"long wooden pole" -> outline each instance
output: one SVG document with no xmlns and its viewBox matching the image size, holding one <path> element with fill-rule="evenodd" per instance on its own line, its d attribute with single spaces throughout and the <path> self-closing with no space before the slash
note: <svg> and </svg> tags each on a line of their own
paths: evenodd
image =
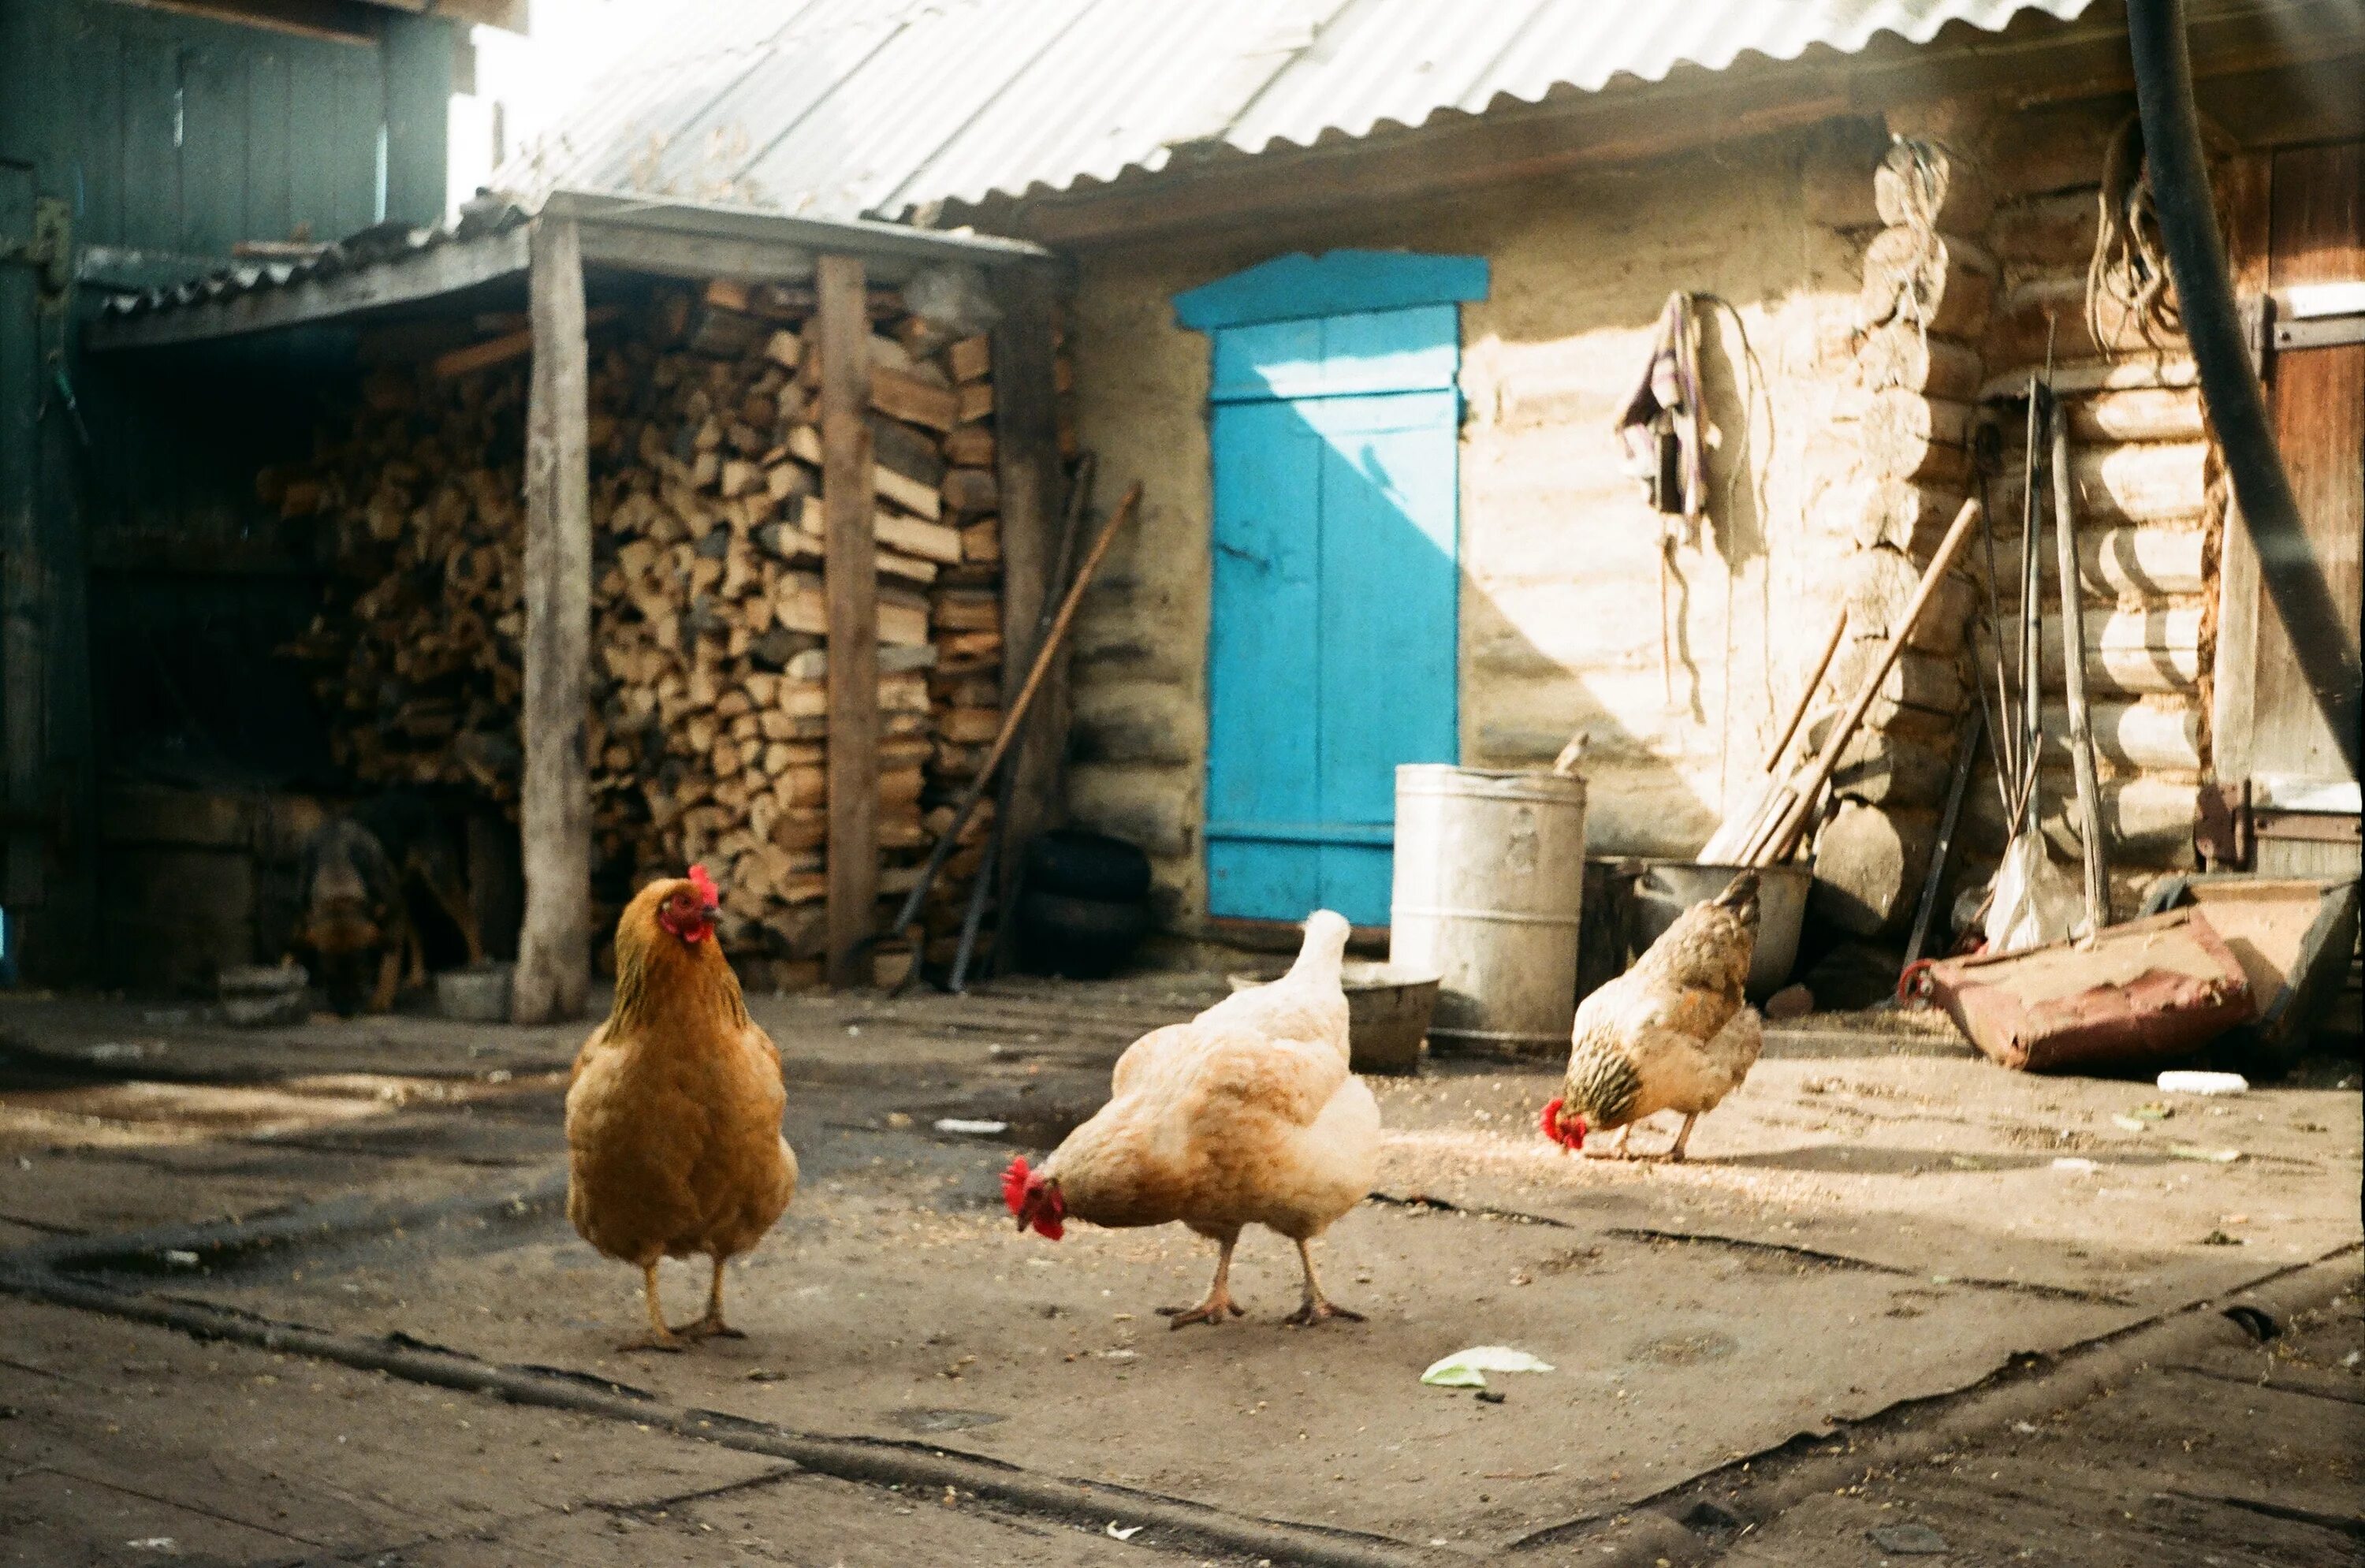
<svg viewBox="0 0 2365 1568">
<path fill-rule="evenodd" d="M 1849 620 L 1848 610 L 1843 605 L 1820 655 L 1806 678 L 1795 704 L 1780 733 L 1770 747 L 1761 766 L 1761 772 L 1771 774 L 1777 770 L 1792 739 L 1804 719 L 1826 673 L 1844 640 Z"/>
<path fill-rule="evenodd" d="M 1028 674 L 980 769 L 955 805 L 953 818 L 940 837 L 892 924 L 896 931 L 905 930 L 915 917 L 928 891 L 1024 722 L 1029 708 L 1043 683 L 1078 610 L 1082 599 L 1104 555 L 1138 505 L 1143 488 L 1138 481 L 1127 490 L 1115 513 L 1076 574 L 1037 654 Z"/>
<path fill-rule="evenodd" d="M 579 229 L 571 219 L 536 221 L 530 240 L 530 319 L 533 339 L 527 431 L 521 735 L 524 759 L 520 807 L 525 905 L 511 999 L 511 1020 L 521 1025 L 558 1022 L 581 1014 L 589 983 L 590 790 L 585 745 L 589 687 L 591 570 L 588 440 L 588 352 Z"/>
<path fill-rule="evenodd" d="M 1763 846 L 1747 863 L 1760 868 L 1782 863 L 1795 848 L 1814 801 L 1901 654 L 1906 642 L 1982 511 L 1977 499 L 1967 499 L 1945 536 L 1874 667 L 1868 672 L 1852 702 L 1831 730 L 1814 764 L 1793 784 L 1794 798 L 1764 841 Z"/>
<path fill-rule="evenodd" d="M 2080 816 L 2085 896 L 2090 932 L 2101 932 L 2110 922 L 2108 859 L 2086 681 L 2086 653 L 2066 408 L 2048 393 L 2046 399 L 2051 442 L 2057 546 L 2069 742 Z"/>
<path fill-rule="evenodd" d="M 825 596 L 827 619 L 826 875 L 827 979 L 833 990 L 868 983 L 869 944 L 876 929 L 879 872 L 877 819 L 879 704 L 876 543 L 873 523 L 872 437 L 868 417 L 869 329 L 863 263 L 857 258 L 824 254 L 816 264 L 816 286 L 820 351 Z"/>
</svg>

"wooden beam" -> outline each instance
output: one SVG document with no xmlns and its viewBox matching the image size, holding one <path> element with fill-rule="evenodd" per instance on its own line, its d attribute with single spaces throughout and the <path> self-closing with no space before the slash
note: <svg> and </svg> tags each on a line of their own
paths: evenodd
<svg viewBox="0 0 2365 1568">
<path fill-rule="evenodd" d="M 1056 278 L 1033 269 L 996 279 L 1001 318 L 993 330 L 992 351 L 1003 573 L 1003 704 L 1010 707 L 1035 656 L 1038 622 L 1060 586 L 1050 581 L 1066 501 L 1066 475 L 1059 457 L 1054 382 Z M 1007 813 L 1001 823 L 1003 851 L 997 860 L 1000 918 L 1006 927 L 1011 919 L 1018 873 L 1033 838 L 1060 820 L 1057 776 L 1070 722 L 1068 660 L 1063 651 L 1051 666 L 1030 722 L 1008 764 Z"/>
<path fill-rule="evenodd" d="M 535 339 L 527 431 L 521 738 L 524 759 L 520 815 L 526 896 L 512 999 L 512 1022 L 522 1025 L 555 1022 L 581 1015 L 589 982 L 590 797 L 585 743 L 589 692 L 591 543 L 588 510 L 588 349 L 579 232 L 574 223 L 560 218 L 533 224 L 530 308 Z"/>
<path fill-rule="evenodd" d="M 834 989 L 869 983 L 869 944 L 878 922 L 878 616 L 872 486 L 872 436 L 868 414 L 869 336 L 864 264 L 854 257 L 824 253 L 817 264 L 825 588 L 827 601 L 827 977 Z"/>
<path fill-rule="evenodd" d="M 84 330 L 84 345 L 94 352 L 148 347 L 237 336 L 426 300 L 442 295 L 524 274 L 528 270 L 529 229 L 522 226 L 496 234 L 437 245 L 408 257 L 330 276 L 129 316 L 106 314 L 90 320 Z"/>
<path fill-rule="evenodd" d="M 723 276 L 749 283 L 798 283 L 813 276 L 814 254 L 810 249 L 754 240 L 704 236 L 685 231 L 586 222 L 583 227 L 583 249 L 586 263 L 700 281 Z"/>
</svg>

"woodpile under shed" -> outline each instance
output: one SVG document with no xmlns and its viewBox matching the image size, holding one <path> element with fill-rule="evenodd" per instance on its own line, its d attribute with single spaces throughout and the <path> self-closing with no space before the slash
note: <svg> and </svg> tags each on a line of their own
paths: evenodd
<svg viewBox="0 0 2365 1568">
<path fill-rule="evenodd" d="M 587 727 L 598 930 L 638 883 L 703 860 L 723 886 L 724 946 L 751 985 L 790 989 L 821 980 L 827 884 L 828 630 L 819 401 L 824 361 L 812 287 L 713 281 L 700 288 L 672 286 L 588 311 L 592 692 Z M 259 490 L 283 515 L 315 517 L 338 580 L 321 614 L 290 652 L 314 664 L 339 762 L 366 785 L 465 789 L 517 812 L 525 509 L 522 471 L 531 344 L 523 318 L 486 317 L 465 343 L 371 370 L 348 423 L 323 433 L 310 465 L 264 471 Z M 1003 588 L 991 343 L 911 313 L 897 289 L 870 287 L 869 396 L 877 587 L 879 895 L 900 901 L 960 788 L 973 777 L 1002 719 Z M 973 818 L 928 903 L 927 931 L 949 944 L 991 825 L 990 809 Z M 879 967 L 891 978 L 911 956 L 882 948 Z"/>
</svg>

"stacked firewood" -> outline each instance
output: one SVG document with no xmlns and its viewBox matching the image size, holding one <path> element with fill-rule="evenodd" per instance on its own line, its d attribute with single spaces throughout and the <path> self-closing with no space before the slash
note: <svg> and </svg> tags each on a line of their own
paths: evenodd
<svg viewBox="0 0 2365 1568">
<path fill-rule="evenodd" d="M 825 889 L 827 671 L 817 325 L 809 288 L 715 282 L 698 292 L 670 288 L 629 309 L 593 311 L 589 412 L 594 546 L 592 698 L 587 730 L 599 885 L 612 907 L 642 880 L 702 860 L 723 886 L 725 946 L 753 984 L 787 987 L 818 980 Z M 519 778 L 523 506 L 521 468 L 528 344 L 506 332 L 372 375 L 352 423 L 302 471 L 266 471 L 261 493 L 288 515 L 318 514 L 342 587 L 295 652 L 317 662 L 340 761 L 366 783 L 463 785 L 514 810 Z M 1001 719 L 1001 569 L 989 340 L 955 334 L 905 310 L 896 292 L 873 288 L 869 299 L 880 723 L 878 763 L 883 898 L 902 895 L 951 799 L 974 775 Z M 981 812 L 933 895 L 930 931 L 953 931 L 991 815 Z"/>
</svg>

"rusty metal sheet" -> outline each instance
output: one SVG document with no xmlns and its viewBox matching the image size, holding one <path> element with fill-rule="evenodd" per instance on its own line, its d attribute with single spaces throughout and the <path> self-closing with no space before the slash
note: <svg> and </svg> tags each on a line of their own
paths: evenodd
<svg viewBox="0 0 2365 1568">
<path fill-rule="evenodd" d="M 2035 1071 L 2068 1070 L 2183 1058 L 2256 1014 L 2256 1004 L 2243 967 L 2199 909 L 2184 908 L 2103 930 L 2098 936 L 2012 954 L 1929 961 L 1910 969 L 1900 989 L 1942 1006 L 1984 1055 L 2008 1068 Z"/>
</svg>

